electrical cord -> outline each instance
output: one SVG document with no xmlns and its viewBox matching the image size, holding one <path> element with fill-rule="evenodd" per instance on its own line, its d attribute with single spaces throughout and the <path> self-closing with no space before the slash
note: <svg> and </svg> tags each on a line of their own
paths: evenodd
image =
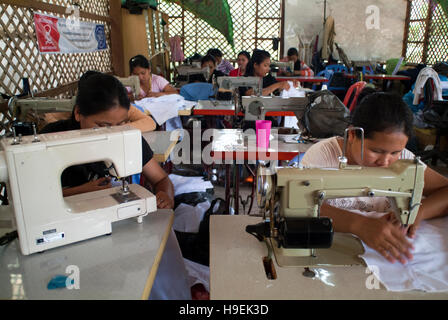
<svg viewBox="0 0 448 320">
<path fill-rule="evenodd" d="M 11 242 L 18 237 L 18 234 L 16 230 L 9 233 L 7 233 L 0 237 L 0 246 L 3 246 Z"/>
</svg>

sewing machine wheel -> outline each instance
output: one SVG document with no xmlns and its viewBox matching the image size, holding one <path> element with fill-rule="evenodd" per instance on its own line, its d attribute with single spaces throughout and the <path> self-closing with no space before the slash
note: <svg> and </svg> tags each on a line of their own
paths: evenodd
<svg viewBox="0 0 448 320">
<path fill-rule="evenodd" d="M 265 167 L 264 164 L 260 163 L 257 169 L 256 186 L 256 195 L 258 207 L 261 209 L 265 209 L 269 204 L 270 199 L 271 201 L 273 186 L 272 174 L 270 169 Z M 263 214 L 264 212 L 267 210 L 263 210 Z"/>
</svg>

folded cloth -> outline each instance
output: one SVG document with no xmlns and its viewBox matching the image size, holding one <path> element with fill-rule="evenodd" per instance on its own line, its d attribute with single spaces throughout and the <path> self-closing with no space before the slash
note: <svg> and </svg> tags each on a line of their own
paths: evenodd
<svg viewBox="0 0 448 320">
<path fill-rule="evenodd" d="M 181 95 L 175 94 L 170 94 L 159 97 L 155 97 L 145 98 L 140 100 L 134 101 L 134 104 L 140 109 L 148 110 L 159 125 L 163 124 L 170 119 L 178 116 L 178 110 L 185 109 L 185 99 Z"/>
<path fill-rule="evenodd" d="M 421 222 L 416 234 L 415 239 L 408 239 L 415 247 L 411 254 L 415 257 L 404 265 L 398 262 L 393 264 L 388 261 L 376 251 L 364 244 L 365 253 L 360 256 L 367 264 L 375 275 L 382 283 L 388 291 L 402 291 L 419 290 L 427 292 L 448 292 L 448 217 L 442 218 L 434 219 Z"/>
<path fill-rule="evenodd" d="M 175 196 L 183 193 L 198 192 L 206 192 L 207 189 L 212 189 L 213 187 L 210 181 L 204 181 L 202 177 L 191 177 L 183 176 L 172 174 L 170 174 L 169 177 L 174 187 Z"/>
</svg>

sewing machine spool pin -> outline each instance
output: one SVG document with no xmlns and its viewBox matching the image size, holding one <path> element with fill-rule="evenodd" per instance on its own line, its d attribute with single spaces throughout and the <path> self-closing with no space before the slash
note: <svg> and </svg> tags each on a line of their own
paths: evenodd
<svg viewBox="0 0 448 320">
<path fill-rule="evenodd" d="M 339 159 L 339 168 L 342 169 L 346 168 L 348 161 L 346 155 L 347 140 L 348 136 L 348 131 L 352 131 L 357 130 L 361 131 L 361 160 L 363 160 L 364 150 L 364 129 L 360 127 L 350 127 L 345 129 L 344 136 L 343 151 L 342 149 L 343 154 Z"/>
</svg>

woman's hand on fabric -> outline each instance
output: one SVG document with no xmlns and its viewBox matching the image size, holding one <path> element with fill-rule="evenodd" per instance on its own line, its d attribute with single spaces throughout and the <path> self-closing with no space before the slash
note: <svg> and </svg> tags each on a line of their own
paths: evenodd
<svg viewBox="0 0 448 320">
<path fill-rule="evenodd" d="M 400 263 L 404 264 L 413 258 L 411 251 L 413 247 L 411 243 L 407 241 L 405 233 L 399 221 L 395 217 L 393 213 L 389 213 L 379 218 L 364 217 L 367 219 L 359 229 L 358 235 L 364 243 L 381 254 L 385 258 L 392 263 L 398 260 Z"/>
</svg>

